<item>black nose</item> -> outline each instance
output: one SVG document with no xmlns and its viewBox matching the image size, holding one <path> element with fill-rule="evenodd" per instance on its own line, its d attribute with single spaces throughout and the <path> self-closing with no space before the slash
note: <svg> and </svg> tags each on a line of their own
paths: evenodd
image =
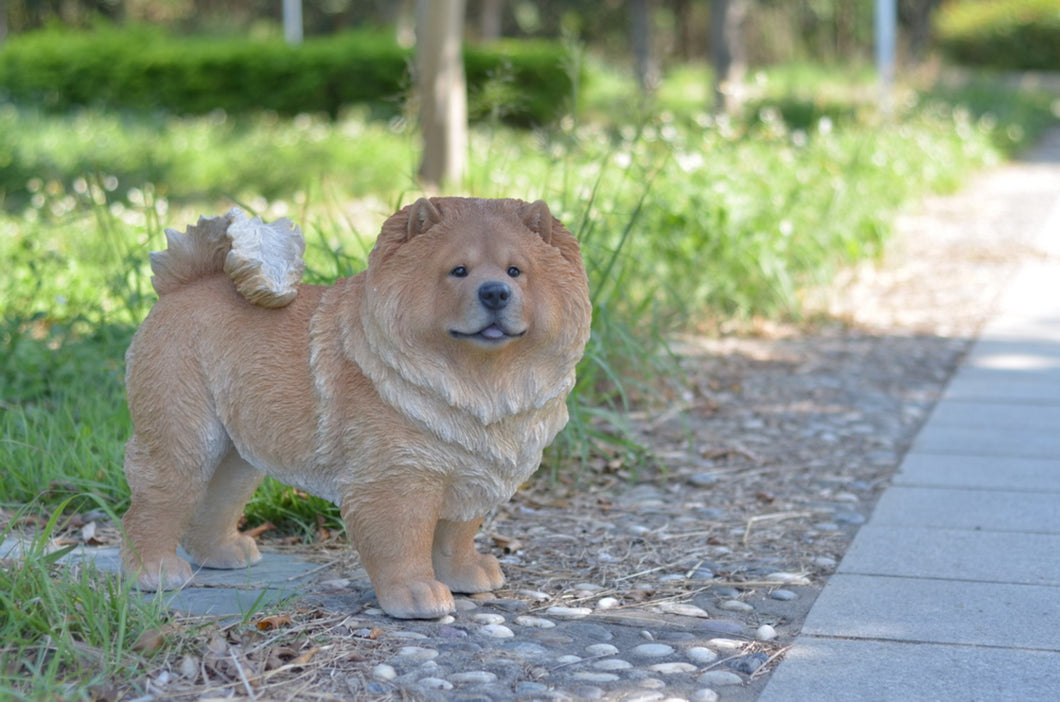
<svg viewBox="0 0 1060 702">
<path fill-rule="evenodd" d="M 493 310 L 499 310 L 506 307 L 511 297 L 511 289 L 507 284 L 497 281 L 490 281 L 482 284 L 478 289 L 478 297 L 485 308 Z"/>
</svg>

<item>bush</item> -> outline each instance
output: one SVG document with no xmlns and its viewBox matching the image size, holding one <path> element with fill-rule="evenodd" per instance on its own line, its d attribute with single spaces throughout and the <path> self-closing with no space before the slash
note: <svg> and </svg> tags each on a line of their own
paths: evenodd
<svg viewBox="0 0 1060 702">
<path fill-rule="evenodd" d="M 1060 70 L 1060 0 L 983 0 L 972 2 L 967 1 L 945 4 L 937 17 L 936 26 L 939 47 L 949 59 L 958 63 L 1007 70 Z"/>
<path fill-rule="evenodd" d="M 296 48 L 277 41 L 198 37 L 176 38 L 159 30 L 140 27 L 79 32 L 55 29 L 15 36 L 0 51 L 0 86 L 4 97 L 17 102 L 39 104 L 58 111 L 88 105 L 129 109 L 160 109 L 180 114 L 203 114 L 219 109 L 232 113 L 271 110 L 282 115 L 321 112 L 334 116 L 346 105 L 367 104 L 382 114 L 397 114 L 410 85 L 411 52 L 398 46 L 388 33 L 363 31 L 310 39 Z M 505 107 L 501 117 L 518 124 L 548 123 L 560 116 L 572 89 L 563 47 L 549 42 L 507 42 L 487 47 L 468 47 L 465 58 L 473 118 L 490 115 L 501 98 Z"/>
</svg>

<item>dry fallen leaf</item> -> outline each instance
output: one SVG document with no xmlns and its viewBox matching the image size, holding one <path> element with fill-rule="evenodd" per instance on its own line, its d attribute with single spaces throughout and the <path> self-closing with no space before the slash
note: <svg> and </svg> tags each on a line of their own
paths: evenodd
<svg viewBox="0 0 1060 702">
<path fill-rule="evenodd" d="M 257 629 L 261 631 L 274 630 L 292 624 L 292 618 L 287 615 L 276 615 L 262 619 L 257 622 Z"/>
<path fill-rule="evenodd" d="M 176 627 L 169 624 L 164 624 L 162 626 L 145 630 L 137 639 L 132 646 L 132 650 L 149 654 L 159 649 L 164 643 L 166 638 L 176 631 Z"/>
</svg>

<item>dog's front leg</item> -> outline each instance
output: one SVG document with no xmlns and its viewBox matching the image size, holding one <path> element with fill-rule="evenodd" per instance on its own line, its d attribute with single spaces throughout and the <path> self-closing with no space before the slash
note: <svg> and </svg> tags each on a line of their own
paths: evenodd
<svg viewBox="0 0 1060 702">
<path fill-rule="evenodd" d="M 455 607 L 450 589 L 435 578 L 432 562 L 432 548 L 442 492 L 432 486 L 420 486 L 410 489 L 408 484 L 374 483 L 357 486 L 355 493 L 343 500 L 342 513 L 350 537 L 358 551 L 375 590 L 379 605 L 390 615 L 399 618 L 427 619 L 440 617 L 453 611 Z"/>
<path fill-rule="evenodd" d="M 433 563 L 437 578 L 450 587 L 453 592 L 470 593 L 486 592 L 502 587 L 505 580 L 498 561 L 494 556 L 476 552 L 474 538 L 482 522 L 480 518 L 472 521 L 460 522 L 439 520 L 435 530 L 433 550 Z"/>
</svg>

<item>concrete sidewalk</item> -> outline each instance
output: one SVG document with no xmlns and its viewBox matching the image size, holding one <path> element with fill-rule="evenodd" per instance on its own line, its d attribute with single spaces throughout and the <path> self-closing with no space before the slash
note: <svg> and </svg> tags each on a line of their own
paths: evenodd
<svg viewBox="0 0 1060 702">
<path fill-rule="evenodd" d="M 814 605 L 797 640 L 759 698 L 760 702 L 795 702 L 837 700 L 1033 702 L 1060 699 L 1060 191 L 1048 219 L 1041 223 L 1035 247 L 1044 255 L 1021 269 L 908 453 L 899 472 Z"/>
</svg>

